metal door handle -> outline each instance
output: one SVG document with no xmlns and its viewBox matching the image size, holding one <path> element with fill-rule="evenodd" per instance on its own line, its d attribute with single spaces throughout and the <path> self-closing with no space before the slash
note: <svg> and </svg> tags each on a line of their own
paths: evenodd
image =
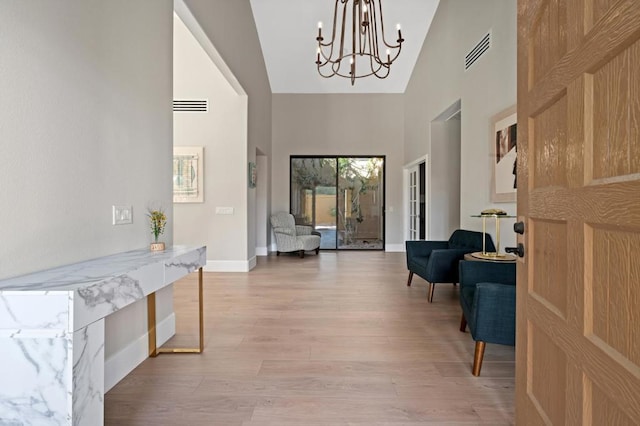
<svg viewBox="0 0 640 426">
<path fill-rule="evenodd" d="M 524 257 L 525 253 L 524 245 L 522 243 L 518 243 L 517 247 L 507 247 L 505 248 L 505 252 L 515 254 L 519 257 Z"/>
</svg>

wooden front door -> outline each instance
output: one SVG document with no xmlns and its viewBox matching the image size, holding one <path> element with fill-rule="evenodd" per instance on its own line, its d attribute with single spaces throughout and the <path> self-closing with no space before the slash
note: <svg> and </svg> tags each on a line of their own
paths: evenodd
<svg viewBox="0 0 640 426">
<path fill-rule="evenodd" d="M 517 377 L 516 412 L 517 424 L 590 425 L 633 425 L 640 421 L 640 0 L 518 0 L 518 217 L 526 226 L 525 234 L 517 239 L 525 245 L 526 254 L 518 266 L 517 319 Z"/>
</svg>

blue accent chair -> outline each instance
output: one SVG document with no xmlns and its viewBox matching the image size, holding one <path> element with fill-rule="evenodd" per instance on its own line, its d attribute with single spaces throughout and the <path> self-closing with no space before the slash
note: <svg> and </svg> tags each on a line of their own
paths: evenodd
<svg viewBox="0 0 640 426">
<path fill-rule="evenodd" d="M 458 229 L 452 233 L 448 241 L 436 241 L 414 240 L 406 241 L 406 247 L 407 267 L 409 271 L 407 286 L 410 286 L 414 273 L 421 277 L 430 283 L 428 301 L 432 303 L 435 283 L 458 283 L 458 262 L 468 253 L 483 251 L 483 233 L 474 231 Z M 490 235 L 485 233 L 485 250 L 491 252 L 496 251 Z"/>
<path fill-rule="evenodd" d="M 472 373 L 475 377 L 480 375 L 485 347 L 485 343 L 491 343 L 514 346 L 515 342 L 516 300 L 516 262 L 461 261 L 459 264 L 460 302 L 463 313 L 460 328 L 460 332 L 465 332 L 468 324 L 472 337 L 476 343 Z"/>
</svg>

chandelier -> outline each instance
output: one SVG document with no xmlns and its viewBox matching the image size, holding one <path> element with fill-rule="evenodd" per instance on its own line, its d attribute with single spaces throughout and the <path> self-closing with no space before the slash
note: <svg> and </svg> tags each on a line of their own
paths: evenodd
<svg viewBox="0 0 640 426">
<path fill-rule="evenodd" d="M 333 23 L 330 41 L 325 44 L 322 32 L 322 22 L 318 23 L 317 49 L 316 62 L 319 74 L 326 79 L 336 75 L 351 79 L 351 85 L 355 84 L 355 79 L 374 75 L 382 80 L 389 75 L 391 65 L 399 55 L 404 41 L 399 24 L 397 26 L 398 37 L 395 45 L 390 44 L 385 40 L 381 0 L 335 0 Z M 351 32 L 346 30 L 349 20 L 351 24 Z M 381 55 L 381 48 L 385 52 Z"/>
</svg>

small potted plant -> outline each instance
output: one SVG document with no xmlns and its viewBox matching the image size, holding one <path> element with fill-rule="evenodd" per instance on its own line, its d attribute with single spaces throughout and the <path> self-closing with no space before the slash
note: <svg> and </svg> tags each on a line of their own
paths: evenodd
<svg viewBox="0 0 640 426">
<path fill-rule="evenodd" d="M 166 216 L 162 209 L 156 209 L 154 210 L 149 210 L 147 216 L 149 217 L 150 223 L 151 232 L 154 236 L 154 241 L 155 242 L 151 243 L 150 250 L 153 251 L 163 251 L 165 248 L 165 243 L 158 241 L 159 236 L 163 234 L 166 226 Z"/>
</svg>

